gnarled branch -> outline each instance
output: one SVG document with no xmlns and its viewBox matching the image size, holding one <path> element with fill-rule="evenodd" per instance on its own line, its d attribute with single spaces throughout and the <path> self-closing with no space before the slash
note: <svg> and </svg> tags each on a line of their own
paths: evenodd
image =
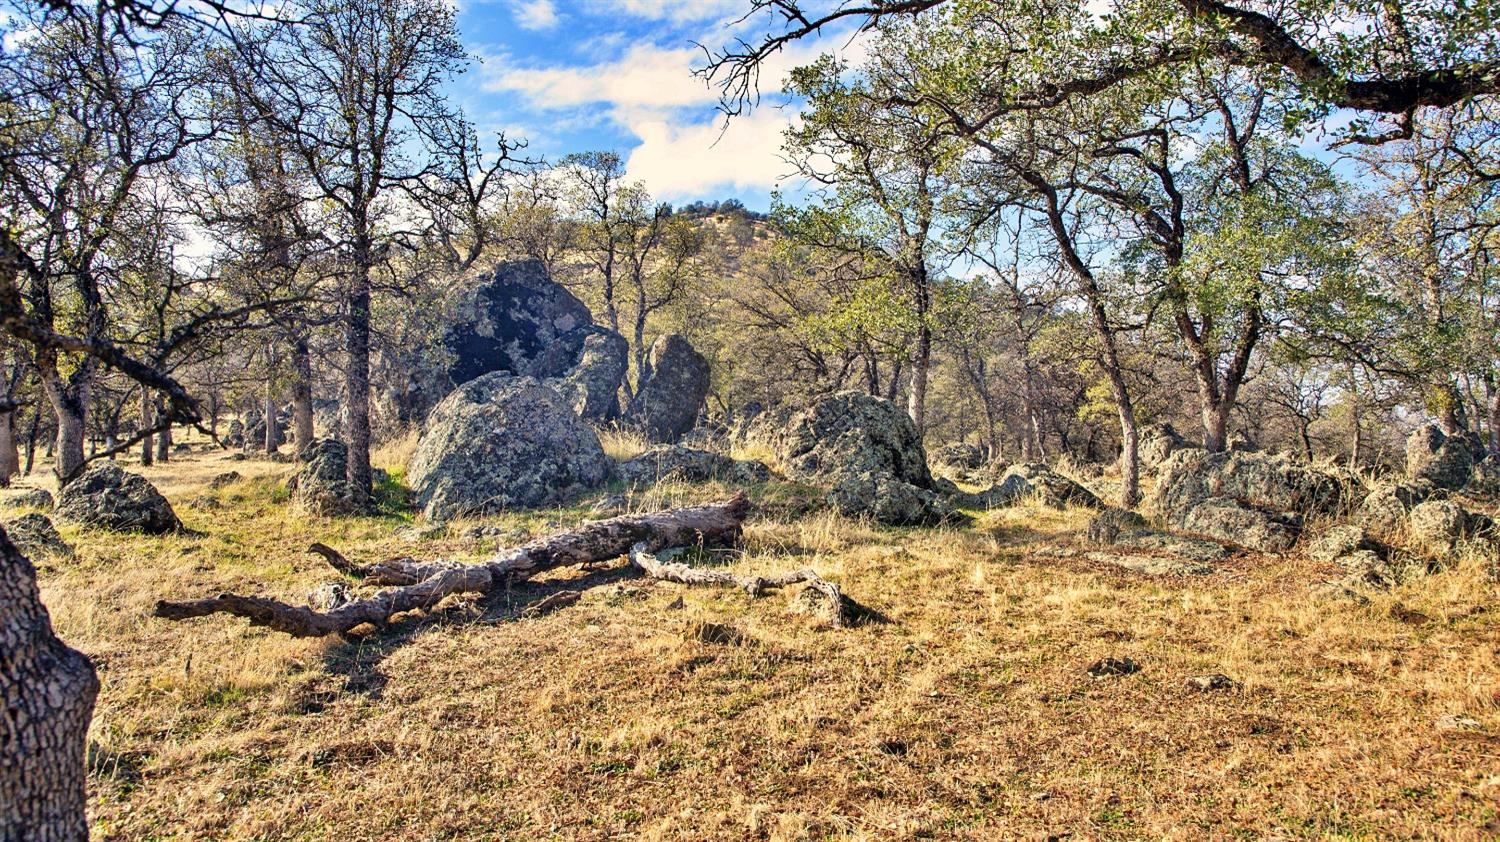
<svg viewBox="0 0 1500 842">
<path fill-rule="evenodd" d="M 366 623 L 382 625 L 398 613 L 430 608 L 449 595 L 464 593 L 483 593 L 527 579 L 550 569 L 618 558 L 638 546 L 652 552 L 663 547 L 729 543 L 737 539 L 750 506 L 743 492 L 719 503 L 639 515 L 629 515 L 587 523 L 577 529 L 501 552 L 482 564 L 465 565 L 443 560 L 428 562 L 398 559 L 363 567 L 351 563 L 336 551 L 314 550 L 343 572 L 362 573 L 366 582 L 404 585 L 324 612 L 267 598 L 230 594 L 185 602 L 159 601 L 153 616 L 175 620 L 225 613 L 246 618 L 252 623 L 299 637 L 316 637 L 346 632 Z"/>
<path fill-rule="evenodd" d="M 728 586 L 743 590 L 752 597 L 758 597 L 767 591 L 801 583 L 805 583 L 822 594 L 828 605 L 830 625 L 842 628 L 848 624 L 845 608 L 845 600 L 838 586 L 823 579 L 812 569 L 804 569 L 769 577 L 755 576 L 738 576 L 726 571 L 695 568 L 685 564 L 660 561 L 646 544 L 638 544 L 631 549 L 629 557 L 632 564 L 651 578 L 692 586 Z"/>
</svg>

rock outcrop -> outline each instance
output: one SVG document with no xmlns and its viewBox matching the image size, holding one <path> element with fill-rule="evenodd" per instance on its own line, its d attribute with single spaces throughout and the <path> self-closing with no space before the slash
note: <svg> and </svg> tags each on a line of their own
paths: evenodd
<svg viewBox="0 0 1500 842">
<path fill-rule="evenodd" d="M 1092 508 L 1103 508 L 1104 504 L 1095 494 L 1080 484 L 1040 463 L 1025 463 L 1011 466 L 1002 477 L 997 485 L 985 494 L 992 499 L 992 505 L 1005 505 L 1027 499 L 1031 499 L 1055 508 L 1063 508 L 1070 505 Z"/>
<path fill-rule="evenodd" d="M 618 415 L 616 395 L 626 369 L 627 344 L 617 333 L 595 325 L 586 305 L 560 284 L 551 279 L 542 261 L 530 259 L 504 262 L 477 278 L 474 286 L 455 306 L 442 340 L 451 360 L 440 376 L 421 376 L 423 395 L 445 396 L 453 387 L 489 373 L 500 372 L 537 378 L 561 392 L 577 414 L 586 419 L 610 420 Z"/>
<path fill-rule="evenodd" d="M 1147 505 L 1168 527 L 1261 551 L 1282 552 L 1294 545 L 1307 515 L 1332 514 L 1352 505 L 1364 492 L 1352 478 L 1302 465 L 1284 457 L 1255 452 L 1213 453 L 1197 449 L 1178 450 L 1161 465 L 1158 481 Z"/>
<path fill-rule="evenodd" d="M 1195 447 L 1168 423 L 1162 422 L 1147 426 L 1139 431 L 1139 443 L 1138 456 L 1141 468 L 1147 471 L 1154 471 L 1170 456 L 1177 451 Z"/>
<path fill-rule="evenodd" d="M 1408 438 L 1406 446 L 1406 472 L 1409 479 L 1420 482 L 1426 482 L 1437 488 L 1456 490 L 1464 488 L 1469 481 L 1474 461 L 1474 449 L 1472 443 L 1462 436 L 1447 437 L 1437 426 L 1429 425 L 1416 431 Z"/>
<path fill-rule="evenodd" d="M 440 521 L 454 516 L 534 507 L 559 502 L 608 481 L 611 466 L 593 429 L 577 417 L 564 397 L 535 378 L 492 372 L 461 385 L 434 407 L 408 470 L 408 478 L 427 517 Z"/>
<path fill-rule="evenodd" d="M 665 334 L 653 343 L 648 356 L 648 367 L 640 382 L 626 415 L 626 421 L 640 429 L 649 441 L 671 443 L 677 441 L 694 426 L 703 408 L 710 384 L 710 367 L 706 359 L 694 349 L 686 339 L 676 334 Z"/>
<path fill-rule="evenodd" d="M 138 531 L 150 534 L 159 534 L 178 530 L 183 526 L 166 498 L 144 477 L 124 471 L 115 464 L 105 463 L 92 467 L 66 485 L 59 496 L 55 515 L 64 520 L 119 531 Z"/>
<path fill-rule="evenodd" d="M 549 378 L 545 381 L 571 403 L 574 410 L 581 418 L 592 420 L 614 420 L 620 416 L 618 393 L 628 367 L 628 343 L 620 335 L 601 328 L 595 328 L 585 336 L 577 364 L 562 377 Z"/>
<path fill-rule="evenodd" d="M 74 554 L 74 549 L 64 541 L 49 518 L 39 513 L 29 513 L 3 523 L 4 530 L 14 545 L 24 553 L 33 558 L 52 556 L 71 558 Z"/>
<path fill-rule="evenodd" d="M 770 470 L 762 463 L 751 460 L 736 460 L 716 452 L 677 445 L 658 445 L 621 464 L 618 470 L 621 479 L 631 485 L 639 487 L 651 485 L 662 480 L 673 479 L 695 482 L 718 480 L 741 484 L 752 484 L 767 481 L 770 477 Z"/>
<path fill-rule="evenodd" d="M 347 480 L 348 451 L 346 445 L 335 439 L 316 439 L 299 450 L 297 457 L 305 463 L 303 468 L 287 482 L 295 503 L 310 511 L 329 516 L 352 514 L 355 510 Z"/>
<path fill-rule="evenodd" d="M 954 517 L 954 510 L 936 491 L 919 434 L 909 416 L 891 402 L 859 392 L 845 391 L 813 399 L 810 403 L 787 413 L 784 427 L 774 432 L 764 428 L 765 416 L 780 417 L 780 413 L 764 412 L 754 425 L 762 430 L 750 434 L 774 447 L 780 467 L 792 479 L 828 489 L 827 500 L 842 513 L 853 516 L 868 515 L 888 524 L 915 524 L 939 522 Z"/>
<path fill-rule="evenodd" d="M 14 508 L 51 509 L 54 504 L 54 499 L 51 493 L 44 489 L 35 488 L 26 490 L 4 499 L 4 505 Z"/>
<path fill-rule="evenodd" d="M 1495 523 L 1487 516 L 1469 511 L 1452 500 L 1429 500 L 1416 506 L 1410 511 L 1407 537 L 1412 549 L 1422 554 L 1441 561 L 1451 561 L 1456 559 L 1463 543 L 1470 540 L 1493 536 Z"/>
</svg>

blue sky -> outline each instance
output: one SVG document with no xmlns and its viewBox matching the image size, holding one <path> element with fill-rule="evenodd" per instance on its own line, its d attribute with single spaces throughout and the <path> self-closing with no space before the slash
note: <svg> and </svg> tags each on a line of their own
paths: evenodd
<svg viewBox="0 0 1500 842">
<path fill-rule="evenodd" d="M 530 141 L 530 151 L 554 159 L 573 151 L 614 149 L 626 157 L 629 177 L 643 181 L 658 198 L 676 203 L 737 197 L 754 209 L 765 210 L 771 190 L 784 183 L 795 191 L 797 181 L 785 182 L 791 168 L 780 157 L 781 134 L 796 110 L 778 107 L 770 95 L 760 108 L 725 125 L 715 108 L 715 94 L 691 73 L 704 59 L 694 42 L 717 47 L 730 39 L 729 23 L 749 6 L 740 0 L 461 0 L 459 22 L 464 42 L 480 61 L 454 84 L 453 95 L 482 131 L 502 130 Z M 825 51 L 838 51 L 848 42 L 826 38 L 800 45 L 768 66 L 761 87 L 768 95 L 778 91 L 785 72 Z"/>
</svg>

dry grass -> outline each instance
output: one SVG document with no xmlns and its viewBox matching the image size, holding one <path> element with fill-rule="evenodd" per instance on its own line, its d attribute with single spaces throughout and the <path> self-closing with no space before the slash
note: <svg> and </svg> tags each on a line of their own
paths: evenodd
<svg viewBox="0 0 1500 842">
<path fill-rule="evenodd" d="M 652 446 L 641 431 L 633 428 L 617 426 L 605 426 L 597 430 L 600 442 L 605 454 L 616 460 L 625 461 L 639 455 Z"/>
<path fill-rule="evenodd" d="M 1025 507 L 993 513 L 971 529 L 888 530 L 822 513 L 753 521 L 735 568 L 749 573 L 812 566 L 891 621 L 833 632 L 797 610 L 795 594 L 762 598 L 624 579 L 618 569 L 559 575 L 589 589 L 578 605 L 536 620 L 494 621 L 545 591 L 545 582 L 477 604 L 460 602 L 358 641 L 297 641 L 223 618 L 175 624 L 148 618 L 153 601 L 234 589 L 296 598 L 330 576 L 302 547 L 321 539 L 362 560 L 400 553 L 478 559 L 495 543 L 464 540 L 462 524 L 421 545 L 395 538 L 396 517 L 329 521 L 288 511 L 279 484 L 289 466 L 201 457 L 148 472 L 203 537 L 121 537 L 62 530 L 81 547 L 77 561 L 44 566 L 44 595 L 61 634 L 97 661 L 104 681 L 92 734 L 91 808 L 98 839 L 1002 839 L 1051 834 L 1083 838 L 1487 838 L 1500 830 L 1500 605 L 1477 560 L 1360 603 L 1318 595 L 1312 586 L 1336 571 L 1298 559 L 1240 558 L 1205 578 L 1153 578 L 1086 563 L 1033 557 L 1031 549 L 1076 541 L 1086 515 Z M 526 534 L 548 531 L 585 516 L 574 508 L 491 520 Z M 639 509 L 717 495 L 724 489 L 668 485 L 631 501 Z M 1132 657 L 1143 670 L 1125 678 L 1091 679 L 1084 668 L 1102 656 Z M 1243 683 L 1236 691 L 1200 693 L 1183 686 L 1186 676 L 1220 671 Z M 744 638 L 739 645 L 702 643 L 693 628 L 703 622 L 731 624 Z M 233 467 L 247 478 L 211 493 L 206 479 Z M 208 492 L 225 504 L 217 511 L 187 509 L 184 501 Z"/>
</svg>

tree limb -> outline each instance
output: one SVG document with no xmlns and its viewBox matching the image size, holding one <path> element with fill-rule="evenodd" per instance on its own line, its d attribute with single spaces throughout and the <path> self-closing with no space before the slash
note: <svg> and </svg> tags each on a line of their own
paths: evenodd
<svg viewBox="0 0 1500 842">
<path fill-rule="evenodd" d="M 183 602 L 159 601 L 152 615 L 173 621 L 224 613 L 246 618 L 252 625 L 263 626 L 298 637 L 316 637 L 346 632 L 364 624 L 385 625 L 394 615 L 413 610 L 430 608 L 446 597 L 461 593 L 484 593 L 519 582 L 551 569 L 617 558 L 640 546 L 652 551 L 665 547 L 728 543 L 737 539 L 750 505 L 743 492 L 719 503 L 639 515 L 629 515 L 587 523 L 577 529 L 506 550 L 475 566 L 439 560 L 427 563 L 398 559 L 364 568 L 351 564 L 339 554 L 313 549 L 337 568 L 341 564 L 350 571 L 363 570 L 366 582 L 405 584 L 326 612 L 271 599 L 233 594 Z"/>
</svg>

